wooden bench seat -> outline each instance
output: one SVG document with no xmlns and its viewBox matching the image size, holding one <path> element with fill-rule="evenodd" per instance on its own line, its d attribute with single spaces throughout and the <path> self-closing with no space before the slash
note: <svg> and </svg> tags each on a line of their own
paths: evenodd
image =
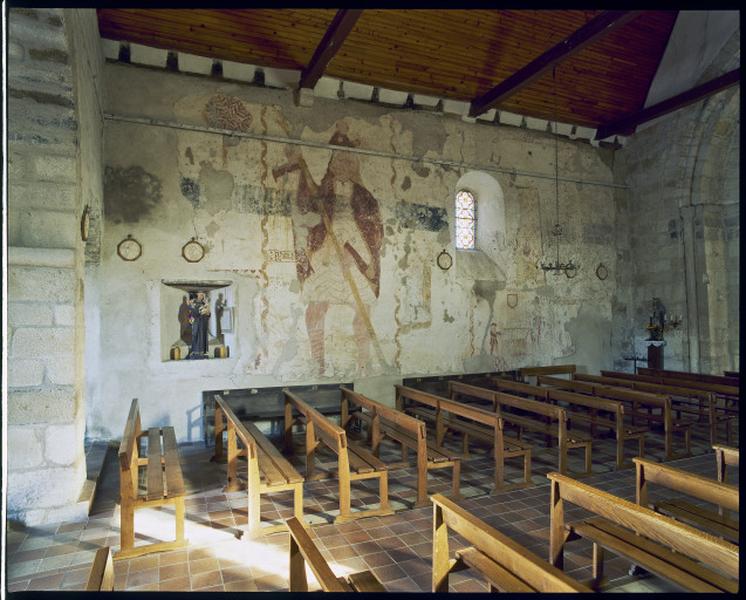
<svg viewBox="0 0 746 600">
<path fill-rule="evenodd" d="M 173 427 L 151 428 L 147 432 L 142 432 L 138 400 L 133 398 L 118 453 L 120 486 L 120 550 L 114 554 L 114 559 L 126 558 L 183 547 L 188 544 L 184 534 L 185 504 L 185 491 L 177 444 Z M 135 547 L 134 515 L 138 508 L 175 505 L 175 540 Z M 141 438 L 147 438 L 147 457 L 141 456 Z"/>
<path fill-rule="evenodd" d="M 720 401 L 717 395 L 709 391 L 684 387 L 625 378 L 578 374 L 574 380 L 595 383 L 617 387 L 623 387 L 630 388 L 636 391 L 668 395 L 671 399 L 675 420 L 682 422 L 681 413 L 696 415 L 698 421 L 709 423 L 710 443 L 713 444 L 717 442 L 721 425 L 725 424 L 726 443 L 730 443 L 732 435 L 732 424 L 738 417 L 738 408 L 728 406 Z"/>
<path fill-rule="evenodd" d="M 308 584 L 306 574 L 306 563 L 310 568 L 324 592 L 386 592 L 385 588 L 371 571 L 364 571 L 351 574 L 344 577 L 336 577 L 305 529 L 301 521 L 294 517 L 287 520 L 284 526 L 290 535 L 289 552 L 289 592 L 308 592 Z"/>
<path fill-rule="evenodd" d="M 511 393 L 528 395 L 539 401 L 549 402 L 557 405 L 561 402 L 568 411 L 568 428 L 577 421 L 588 424 L 591 439 L 598 437 L 598 427 L 610 429 L 616 440 L 616 468 L 619 469 L 633 466 L 631 462 L 625 461 L 624 456 L 625 443 L 629 441 L 637 442 L 638 456 L 644 456 L 645 437 L 650 428 L 625 423 L 625 412 L 622 403 L 616 400 L 593 396 L 589 396 L 551 387 L 541 387 L 558 382 L 559 386 L 572 383 L 570 381 L 548 376 L 538 375 L 536 387 L 494 377 L 491 382 L 498 390 Z M 569 435 L 577 435 L 571 428 Z"/>
<path fill-rule="evenodd" d="M 384 405 L 345 387 L 341 387 L 341 423 L 344 428 L 354 419 L 365 421 L 368 426 L 368 437 L 373 455 L 379 456 L 381 443 L 384 438 L 388 438 L 400 444 L 402 461 L 407 463 L 409 450 L 416 452 L 417 480 L 417 497 L 414 506 L 424 506 L 428 504 L 427 489 L 427 471 L 435 469 L 452 468 L 452 492 L 455 498 L 459 496 L 460 482 L 460 456 L 428 441 L 426 427 L 424 422 L 392 407 Z"/>
<path fill-rule="evenodd" d="M 475 569 L 487 580 L 492 592 L 591 592 L 591 589 L 574 580 L 560 570 L 521 546 L 510 538 L 440 494 L 436 494 L 431 497 L 433 505 L 433 533 L 432 592 L 449 592 L 449 574 L 469 567 Z M 449 528 L 472 545 L 455 552 L 455 558 L 450 558 L 448 538 Z"/>
<path fill-rule="evenodd" d="M 633 459 L 636 466 L 636 500 L 639 505 L 653 508 L 656 512 L 661 512 L 737 544 L 739 540 L 739 526 L 738 521 L 721 515 L 718 511 L 699 506 L 678 498 L 657 502 L 651 505 L 648 500 L 650 484 L 657 484 L 700 500 L 714 504 L 727 510 L 738 512 L 739 502 L 739 488 L 673 467 L 642 459 Z"/>
<path fill-rule="evenodd" d="M 114 573 L 112 553 L 109 546 L 100 548 L 96 551 L 86 584 L 85 591 L 100 592 L 107 592 L 114 591 Z"/>
<path fill-rule="evenodd" d="M 326 475 L 338 479 L 340 514 L 335 518 L 335 523 L 344 523 L 351 520 L 371 516 L 381 516 L 394 514 L 389 504 L 388 491 L 388 467 L 369 450 L 357 444 L 349 443 L 345 429 L 329 420 L 299 397 L 288 390 L 285 390 L 284 448 L 287 453 L 294 453 L 292 431 L 295 424 L 302 422 L 305 426 L 306 481 L 316 479 L 314 462 L 317 449 L 322 444 L 337 455 L 337 467 L 327 471 Z M 352 512 L 351 507 L 351 482 L 364 479 L 378 479 L 380 504 L 378 509 L 370 509 Z M 298 412 L 300 417 L 294 416 L 294 411 Z"/>
<path fill-rule="evenodd" d="M 215 395 L 215 443 L 212 461 L 222 460 L 224 451 L 223 432 L 227 435 L 227 484 L 223 491 L 248 490 L 248 523 L 246 529 L 250 538 L 285 530 L 284 524 L 261 526 L 261 494 L 287 491 L 294 491 L 294 515 L 303 523 L 303 477 L 280 452 L 268 438 L 251 422 L 242 422 L 236 415 L 228 403 L 219 395 Z M 246 458 L 247 467 L 246 484 L 238 478 L 238 457 Z"/>
<path fill-rule="evenodd" d="M 503 420 L 494 412 L 485 410 L 426 392 L 404 386 L 396 386 L 396 407 L 403 412 L 412 412 L 426 418 L 432 418 L 435 425 L 435 440 L 437 448 L 442 448 L 445 437 L 449 430 L 464 432 L 464 444 L 468 446 L 468 434 L 478 432 L 479 438 L 491 446 L 495 463 L 494 480 L 494 491 L 502 491 L 526 486 L 531 484 L 531 446 L 520 443 L 506 443 L 503 431 Z M 506 484 L 504 478 L 504 462 L 506 458 L 523 458 L 524 481 L 514 484 Z M 459 386 L 472 387 L 467 384 L 449 381 L 449 390 Z M 480 426 L 479 430 L 472 429 Z"/>
<path fill-rule="evenodd" d="M 738 387 L 740 380 L 738 376 L 716 375 L 705 374 L 663 369 L 655 369 L 644 367 L 638 367 L 637 374 L 647 376 L 654 376 L 675 379 L 717 384 Z"/>
<path fill-rule="evenodd" d="M 453 389 L 452 397 L 473 398 L 490 401 L 495 411 L 502 417 L 505 422 L 517 427 L 518 440 L 522 442 L 522 432 L 526 430 L 544 435 L 548 446 L 556 439 L 559 452 L 558 467 L 561 472 L 567 472 L 567 451 L 571 449 L 582 448 L 584 452 L 584 469 L 582 476 L 592 473 L 592 439 L 568 430 L 568 413 L 565 409 L 546 402 L 545 390 L 528 384 L 495 378 L 489 378 L 492 385 L 497 381 L 511 384 L 513 395 L 487 388 L 478 388 L 474 386 L 463 387 L 458 390 Z M 545 401 L 537 400 L 517 395 L 524 394 L 531 396 L 539 393 Z"/>
<path fill-rule="evenodd" d="M 563 567 L 565 546 L 579 537 L 593 541 L 592 569 L 593 573 L 592 587 L 599 590 L 604 582 L 603 572 L 604 554 L 606 550 L 626 558 L 636 565 L 688 591 L 697 592 L 734 592 L 738 591 L 739 559 L 738 547 L 676 520 L 558 473 L 547 474 L 550 481 L 550 563 L 559 568 Z M 593 516 L 569 523 L 564 522 L 567 503 L 578 506 L 590 512 Z"/>
<path fill-rule="evenodd" d="M 544 378 L 543 382 L 551 386 L 583 394 L 605 398 L 619 401 L 625 403 L 625 413 L 630 419 L 633 425 L 639 420 L 646 421 L 652 432 L 652 427 L 660 425 L 663 429 L 665 456 L 667 460 L 691 455 L 691 429 L 695 424 L 695 420 L 677 419 L 674 414 L 672 400 L 670 396 L 663 394 L 639 391 L 628 387 L 617 387 L 612 382 L 608 382 L 602 377 L 594 375 L 576 374 L 574 379 L 570 381 L 553 378 Z M 676 453 L 674 449 L 674 433 L 680 433 L 683 437 L 684 451 Z"/>
</svg>

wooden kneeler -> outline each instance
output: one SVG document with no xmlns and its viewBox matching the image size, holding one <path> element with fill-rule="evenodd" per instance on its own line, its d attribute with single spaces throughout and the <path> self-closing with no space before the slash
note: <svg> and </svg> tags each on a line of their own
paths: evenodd
<svg viewBox="0 0 746 600">
<path fill-rule="evenodd" d="M 142 432 L 137 398 L 133 399 L 119 450 L 120 504 L 120 550 L 112 556 L 115 560 L 185 547 L 188 543 L 184 535 L 185 507 L 185 493 L 177 446 L 173 427 L 151 428 L 146 432 Z M 134 514 L 137 509 L 167 505 L 175 505 L 175 540 L 135 547 Z M 148 439 L 147 458 L 140 458 L 140 439 L 146 435 Z M 141 495 L 139 482 L 141 469 L 145 472 L 145 492 Z"/>
</svg>

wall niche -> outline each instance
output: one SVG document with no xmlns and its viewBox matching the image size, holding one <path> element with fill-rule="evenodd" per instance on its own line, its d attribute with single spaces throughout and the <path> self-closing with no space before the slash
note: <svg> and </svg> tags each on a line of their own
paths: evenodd
<svg viewBox="0 0 746 600">
<path fill-rule="evenodd" d="M 235 345 L 235 303 L 233 282 L 226 280 L 204 280 L 200 281 L 184 280 L 162 280 L 160 299 L 161 361 L 219 359 L 228 358 Z"/>
</svg>

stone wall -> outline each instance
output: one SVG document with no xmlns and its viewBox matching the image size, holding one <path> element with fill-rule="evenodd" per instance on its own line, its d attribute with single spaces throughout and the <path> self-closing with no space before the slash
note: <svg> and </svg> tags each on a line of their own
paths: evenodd
<svg viewBox="0 0 746 600">
<path fill-rule="evenodd" d="M 619 342 L 629 352 L 633 338 L 644 338 L 652 296 L 660 297 L 670 314 L 682 314 L 684 319 L 681 329 L 666 334 L 665 363 L 666 368 L 718 373 L 725 369 L 737 370 L 739 362 L 739 300 L 738 285 L 739 249 L 739 90 L 737 86 L 660 119 L 635 134 L 617 157 L 615 171 L 617 179 L 629 186 L 619 207 L 620 219 L 628 222 L 631 258 L 620 285 L 630 290 L 625 326 L 621 323 Z M 701 79 L 700 84 L 738 65 L 740 32 L 736 32 Z M 631 369 L 631 363 L 618 362 L 617 366 Z"/>
<path fill-rule="evenodd" d="M 561 216 L 566 231 L 560 257 L 582 265 L 576 279 L 544 274 L 537 263 L 554 257 L 554 138 L 551 134 L 458 119 L 433 112 L 391 108 L 347 100 L 315 99 L 312 107 L 294 106 L 291 92 L 112 62 L 106 64 L 107 111 L 116 117 L 106 121 L 105 229 L 99 266 L 89 265 L 89 278 L 97 296 L 98 330 L 89 330 L 88 347 L 96 362 L 88 371 L 88 433 L 94 437 L 118 437 L 132 397 L 139 397 L 144 423 L 174 424 L 179 439 L 200 439 L 201 391 L 209 389 L 353 380 L 358 388 L 383 402 L 393 402 L 393 383 L 409 375 L 503 369 L 538 363 L 574 362 L 589 370 L 610 366 L 611 322 L 617 260 L 611 150 L 559 138 L 560 176 L 604 185 L 560 181 Z M 227 280 L 234 282 L 236 341 L 227 360 L 162 361 L 159 319 L 177 319 L 177 313 L 161 315 L 162 279 Z M 479 252 L 456 252 L 453 242 L 454 196 L 459 179 L 481 191 Z M 130 234 L 142 244 L 143 256 L 127 263 L 116 255 L 117 244 Z M 182 260 L 181 247 L 193 236 L 206 246 L 206 258 L 193 265 Z M 443 272 L 434 261 L 445 247 L 454 257 L 454 267 Z M 605 263 L 611 276 L 603 282 L 594 275 L 599 262 Z M 328 223 L 318 206 L 324 197 Z"/>
<path fill-rule="evenodd" d="M 79 234 L 83 205 L 91 206 L 95 221 L 100 223 L 102 130 L 100 74 L 103 62 L 99 44 L 95 10 L 35 10 L 15 8 L 9 14 L 8 91 L 9 210 L 8 335 L 8 516 L 31 524 L 83 517 L 88 507 L 78 501 L 86 474 L 84 451 L 83 300 L 84 245 Z"/>
</svg>

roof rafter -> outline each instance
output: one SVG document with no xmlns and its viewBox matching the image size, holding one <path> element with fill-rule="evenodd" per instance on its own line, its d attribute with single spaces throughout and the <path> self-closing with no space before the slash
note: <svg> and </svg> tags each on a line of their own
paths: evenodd
<svg viewBox="0 0 746 600">
<path fill-rule="evenodd" d="M 604 11 L 559 43 L 481 96 L 472 100 L 469 112 L 469 117 L 475 117 L 489 110 L 539 77 L 554 65 L 575 53 L 594 41 L 636 18 L 643 11 Z"/>
<path fill-rule="evenodd" d="M 323 74 L 328 64 L 337 52 L 361 15 L 363 9 L 340 9 L 335 15 L 315 51 L 309 64 L 302 70 L 299 86 L 301 88 L 313 88 Z"/>
<path fill-rule="evenodd" d="M 625 135 L 633 133 L 638 125 L 672 112 L 730 87 L 740 82 L 740 67 L 684 92 L 610 123 L 600 126 L 597 130 L 595 140 L 604 139 L 613 135 L 621 134 Z"/>
</svg>

